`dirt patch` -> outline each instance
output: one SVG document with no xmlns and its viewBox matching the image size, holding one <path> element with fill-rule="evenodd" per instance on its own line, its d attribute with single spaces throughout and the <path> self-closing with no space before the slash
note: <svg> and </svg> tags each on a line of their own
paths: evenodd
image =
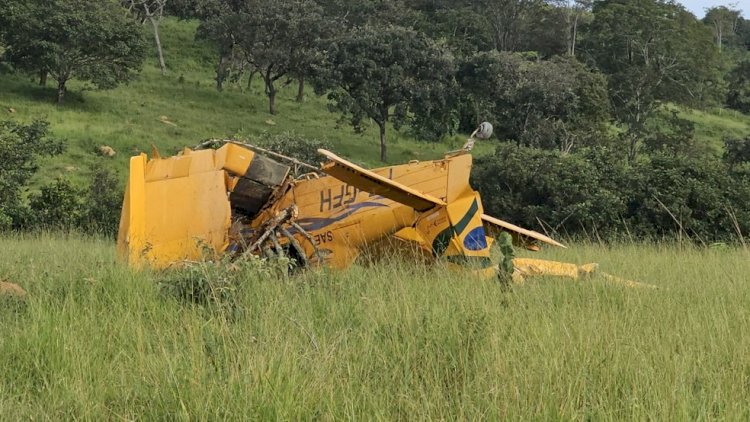
<svg viewBox="0 0 750 422">
<path fill-rule="evenodd" d="M 0 281 L 0 297 L 8 297 L 25 298 L 26 294 L 27 294 L 25 290 L 18 285 L 10 282 Z"/>
</svg>

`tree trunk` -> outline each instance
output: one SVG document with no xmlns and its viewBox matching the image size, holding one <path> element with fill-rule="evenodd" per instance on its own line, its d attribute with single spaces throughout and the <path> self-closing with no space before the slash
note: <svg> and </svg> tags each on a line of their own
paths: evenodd
<svg viewBox="0 0 750 422">
<path fill-rule="evenodd" d="M 219 60 L 216 70 L 216 86 L 217 90 L 221 92 L 223 89 L 223 83 L 227 76 L 228 58 L 224 53 L 220 53 Z"/>
<path fill-rule="evenodd" d="M 40 76 L 39 85 L 43 87 L 45 87 L 47 83 L 48 73 L 48 71 L 46 70 L 41 70 L 40 72 Z"/>
<path fill-rule="evenodd" d="M 157 51 L 159 63 L 162 76 L 166 75 L 167 71 L 166 66 L 164 59 L 162 47 L 160 39 L 159 29 L 160 21 L 152 17 L 148 17 L 153 27 L 154 35 Z"/>
<path fill-rule="evenodd" d="M 386 122 L 381 122 L 383 123 L 378 122 L 379 127 L 380 131 L 380 160 L 385 163 L 387 159 L 386 136 Z"/>
<path fill-rule="evenodd" d="M 576 14 L 573 25 L 573 30 L 571 44 L 570 52 L 570 56 L 575 57 L 575 53 L 577 37 L 577 28 L 579 16 Z"/>
<path fill-rule="evenodd" d="M 303 76 L 299 78 L 299 80 L 298 91 L 296 99 L 297 102 L 300 103 L 304 101 L 305 80 L 304 76 Z"/>
<path fill-rule="evenodd" d="M 255 71 L 251 71 L 248 77 L 247 88 L 249 91 L 252 87 L 252 84 L 254 77 L 257 72 Z"/>
<path fill-rule="evenodd" d="M 59 105 L 63 104 L 66 91 L 66 85 L 67 79 L 63 78 L 59 79 L 58 78 L 57 100 L 57 104 Z"/>
<path fill-rule="evenodd" d="M 277 91 L 273 83 L 270 79 L 266 79 L 266 93 L 269 99 L 269 112 L 272 116 L 276 114 L 276 95 Z"/>
</svg>

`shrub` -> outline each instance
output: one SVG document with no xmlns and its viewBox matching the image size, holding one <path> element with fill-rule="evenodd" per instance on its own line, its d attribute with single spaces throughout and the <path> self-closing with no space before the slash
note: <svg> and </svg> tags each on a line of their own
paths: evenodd
<svg viewBox="0 0 750 422">
<path fill-rule="evenodd" d="M 747 172 L 731 172 L 725 162 L 712 155 L 695 157 L 679 154 L 673 149 L 658 151 L 630 166 L 603 148 L 587 149 L 573 155 L 509 145 L 500 145 L 494 155 L 477 160 L 471 183 L 481 192 L 486 212 L 528 227 L 539 227 L 540 221 L 559 231 L 572 235 L 610 239 L 621 236 L 626 232 L 635 237 L 665 237 L 685 236 L 706 242 L 710 241 L 736 239 L 738 229 L 743 233 L 750 233 L 750 178 Z"/>
<path fill-rule="evenodd" d="M 100 233 L 109 236 L 117 235 L 124 192 L 114 171 L 104 167 L 96 167 L 92 173 L 90 183 L 84 192 L 84 204 L 85 208 L 82 213 L 82 218 L 78 225 L 86 231 Z"/>
<path fill-rule="evenodd" d="M 77 227 L 81 223 L 85 207 L 83 199 L 84 195 L 83 190 L 72 185 L 67 179 L 57 178 L 54 182 L 41 188 L 39 192 L 30 194 L 29 204 L 31 211 L 31 218 L 30 223 L 33 228 L 58 229 L 64 229 L 68 230 Z"/>
<path fill-rule="evenodd" d="M 315 139 L 308 139 L 292 132 L 285 132 L 285 133 L 273 135 L 266 133 L 260 136 L 257 141 L 260 146 L 273 151 L 296 159 L 302 162 L 314 165 L 321 161 L 321 155 L 316 151 L 321 148 L 326 149 L 330 149 L 331 145 L 326 142 Z"/>
<path fill-rule="evenodd" d="M 750 113 L 750 60 L 744 60 L 738 64 L 736 68 L 731 71 L 728 77 L 729 83 L 729 88 L 726 101 L 729 108 L 740 111 L 744 113 Z"/>
<path fill-rule="evenodd" d="M 35 120 L 31 124 L 26 125 L 11 121 L 0 121 L 0 181 L 0 228 L 19 227 L 23 225 L 27 219 L 28 210 L 23 203 L 23 194 L 27 187 L 29 181 L 38 169 L 38 160 L 44 156 L 51 156 L 59 154 L 64 150 L 64 145 L 61 141 L 49 138 L 48 133 L 49 124 L 42 120 Z"/>
<path fill-rule="evenodd" d="M 60 229 L 64 230 L 77 229 L 84 232 L 114 236 L 117 232 L 121 210 L 123 192 L 113 171 L 99 167 L 94 169 L 90 182 L 87 186 L 81 187 L 75 186 L 67 179 L 59 178 L 29 196 L 29 216 L 24 222 L 23 227 L 30 229 Z"/>
<path fill-rule="evenodd" d="M 166 295 L 185 302 L 197 304 L 216 311 L 224 312 L 228 311 L 236 317 L 241 310 L 241 299 L 243 288 L 258 279 L 272 279 L 285 280 L 289 263 L 281 259 L 271 262 L 252 255 L 233 261 L 228 255 L 216 261 L 206 259 L 198 262 L 187 262 L 180 266 L 163 271 L 159 277 L 159 285 L 162 292 Z M 207 251 L 206 257 L 213 255 Z"/>
</svg>

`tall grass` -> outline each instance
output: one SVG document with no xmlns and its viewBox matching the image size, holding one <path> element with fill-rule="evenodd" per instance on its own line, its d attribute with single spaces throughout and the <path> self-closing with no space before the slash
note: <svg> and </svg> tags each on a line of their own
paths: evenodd
<svg viewBox="0 0 750 422">
<path fill-rule="evenodd" d="M 237 295 L 241 312 L 232 313 L 175 299 L 158 288 L 160 274 L 131 271 L 117 263 L 110 242 L 76 236 L 18 236 L 0 239 L 0 276 L 23 286 L 29 293 L 26 306 L 0 308 L 0 419 L 16 420 L 105 419 L 431 419 L 746 419 L 750 414 L 750 360 L 748 256 L 744 251 L 684 249 L 669 245 L 578 246 L 566 251 L 547 251 L 542 257 L 584 262 L 597 260 L 608 272 L 661 286 L 657 291 L 612 286 L 597 277 L 587 282 L 540 280 L 507 290 L 493 282 L 473 280 L 462 274 L 398 261 L 356 266 L 345 272 L 310 272 L 291 278 L 250 271 Z"/>
</svg>

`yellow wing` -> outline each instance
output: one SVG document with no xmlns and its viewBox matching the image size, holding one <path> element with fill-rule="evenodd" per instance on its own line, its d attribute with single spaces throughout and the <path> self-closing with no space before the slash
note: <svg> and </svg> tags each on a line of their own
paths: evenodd
<svg viewBox="0 0 750 422">
<path fill-rule="evenodd" d="M 564 248 L 567 248 L 564 245 L 547 236 L 535 231 L 525 229 L 507 222 L 485 214 L 483 214 L 481 219 L 485 222 L 520 235 L 538 240 L 547 244 Z"/>
<path fill-rule="evenodd" d="M 319 149 L 318 152 L 330 160 L 321 167 L 322 171 L 363 191 L 382 196 L 410 207 L 421 213 L 437 206 L 445 206 L 446 202 L 384 177 L 347 161 L 324 149 Z"/>
</svg>

